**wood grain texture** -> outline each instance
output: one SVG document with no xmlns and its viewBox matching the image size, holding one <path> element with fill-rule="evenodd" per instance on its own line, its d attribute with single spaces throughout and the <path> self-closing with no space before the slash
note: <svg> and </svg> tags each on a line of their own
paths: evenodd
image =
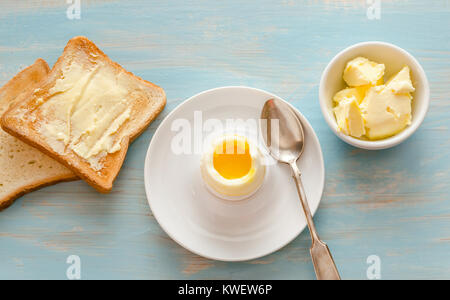
<svg viewBox="0 0 450 300">
<path fill-rule="evenodd" d="M 162 279 L 311 279 L 314 275 L 308 251 L 310 243 L 307 231 L 282 250 L 258 260 L 242 263 L 215 262 L 198 257 L 181 248 L 164 233 L 153 217 L 146 201 L 143 182 L 143 162 L 150 139 L 161 120 L 177 105 L 187 98 L 203 90 L 226 85 L 248 85 L 272 92 L 291 102 L 307 117 L 316 131 L 323 149 L 326 169 L 326 189 L 315 220 L 322 238 L 329 244 L 343 279 L 366 279 L 367 256 L 374 254 L 381 258 L 382 279 L 450 278 L 450 141 L 449 136 L 450 114 L 450 1 L 393 0 L 381 2 L 381 20 L 367 20 L 366 1 L 361 0 L 209 1 L 93 1 L 81 0 L 81 20 L 68 20 L 65 1 L 0 1 L 0 83 L 4 83 L 20 69 L 41 57 L 53 64 L 70 38 L 77 35 L 86 35 L 115 61 L 130 71 L 163 87 L 167 93 L 168 106 L 144 134 L 131 145 L 123 168 L 110 195 L 100 195 L 83 182 L 62 183 L 24 196 L 0 215 L 0 278 L 66 278 L 66 258 L 74 253 L 82 259 L 82 279 L 111 278 Z M 354 43 L 368 40 L 380 40 L 396 44 L 412 53 L 423 65 L 431 85 L 431 106 L 423 125 L 409 140 L 392 149 L 374 152 L 356 149 L 341 142 L 327 126 L 321 114 L 318 101 L 318 85 L 322 70 L 337 52 Z"/>
</svg>

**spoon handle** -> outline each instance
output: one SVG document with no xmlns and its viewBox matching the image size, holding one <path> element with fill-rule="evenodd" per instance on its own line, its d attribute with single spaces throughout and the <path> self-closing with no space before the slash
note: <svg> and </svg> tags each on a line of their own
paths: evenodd
<svg viewBox="0 0 450 300">
<path fill-rule="evenodd" d="M 297 189 L 304 213 L 306 218 L 312 241 L 312 245 L 310 249 L 311 256 L 317 279 L 322 280 L 340 280 L 340 276 L 328 247 L 323 241 L 321 241 L 317 233 L 313 220 L 304 189 L 301 179 L 301 174 L 295 161 L 290 164 L 296 184 Z"/>
<path fill-rule="evenodd" d="M 333 258 L 327 245 L 321 240 L 316 240 L 318 241 L 313 241 L 310 251 L 317 279 L 322 280 L 341 280 L 340 276 L 334 262 Z"/>
</svg>

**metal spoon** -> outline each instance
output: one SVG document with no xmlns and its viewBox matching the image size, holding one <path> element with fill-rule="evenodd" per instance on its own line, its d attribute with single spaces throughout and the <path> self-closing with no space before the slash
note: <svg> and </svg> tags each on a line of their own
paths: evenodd
<svg viewBox="0 0 450 300">
<path fill-rule="evenodd" d="M 328 246 L 324 242 L 320 240 L 315 228 L 301 179 L 301 175 L 296 162 L 303 152 L 304 146 L 304 136 L 302 124 L 297 116 L 294 112 L 287 104 L 280 100 L 274 99 L 269 99 L 264 106 L 261 115 L 261 129 L 266 144 L 271 154 L 277 161 L 288 164 L 291 166 L 297 189 L 310 232 L 312 241 L 312 245 L 310 251 L 317 279 L 322 280 L 341 280 Z M 275 127 L 279 127 L 277 131 Z"/>
</svg>

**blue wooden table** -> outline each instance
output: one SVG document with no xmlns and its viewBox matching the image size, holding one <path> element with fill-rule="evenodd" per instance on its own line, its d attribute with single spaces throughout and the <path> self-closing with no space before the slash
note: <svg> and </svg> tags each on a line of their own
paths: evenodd
<svg viewBox="0 0 450 300">
<path fill-rule="evenodd" d="M 240 263 L 215 262 L 199 257 L 181 248 L 166 235 L 153 217 L 146 200 L 143 181 L 143 162 L 148 145 L 160 121 L 182 101 L 203 90 L 226 85 L 245 85 L 260 88 L 276 94 L 292 103 L 309 119 L 321 142 L 326 166 L 326 187 L 315 221 L 322 238 L 329 244 L 343 279 L 367 279 L 368 257 L 375 254 L 379 259 L 382 279 L 450 278 L 450 116 L 450 0 L 415 0 L 367 1 L 363 0 L 197 1 L 120 1 L 80 0 L 80 16 L 65 0 L 39 0 L 27 1 L 1 0 L 0 8 L 0 83 L 4 83 L 20 69 L 41 57 L 53 65 L 70 37 L 85 34 L 113 59 L 132 72 L 163 87 L 167 94 L 168 103 L 163 113 L 132 146 L 111 195 L 100 195 L 82 181 L 60 184 L 26 195 L 0 214 L 0 278 L 40 278 L 65 279 L 70 254 L 81 258 L 81 279 L 313 279 L 314 274 L 309 255 L 310 239 L 307 230 L 282 250 L 261 259 Z M 393 149 L 371 152 L 357 149 L 343 143 L 328 128 L 321 114 L 318 101 L 318 86 L 321 72 L 336 53 L 349 45 L 366 40 L 379 40 L 393 43 L 411 52 L 424 67 L 431 85 L 431 106 L 423 125 L 410 139 Z"/>
</svg>

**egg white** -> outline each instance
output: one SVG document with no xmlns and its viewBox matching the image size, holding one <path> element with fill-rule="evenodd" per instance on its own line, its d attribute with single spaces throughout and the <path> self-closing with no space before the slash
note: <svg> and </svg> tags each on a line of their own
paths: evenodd
<svg viewBox="0 0 450 300">
<path fill-rule="evenodd" d="M 235 179 L 230 179 L 224 178 L 214 167 L 213 160 L 215 148 L 224 142 L 229 136 L 224 135 L 214 141 L 208 149 L 204 153 L 201 159 L 200 166 L 202 177 L 207 186 L 215 195 L 228 200 L 240 200 L 254 194 L 260 187 L 263 183 L 266 175 L 266 166 L 264 163 L 264 157 L 260 150 L 254 143 L 247 139 L 249 147 L 249 152 L 252 162 L 249 172 L 243 177 Z"/>
</svg>

